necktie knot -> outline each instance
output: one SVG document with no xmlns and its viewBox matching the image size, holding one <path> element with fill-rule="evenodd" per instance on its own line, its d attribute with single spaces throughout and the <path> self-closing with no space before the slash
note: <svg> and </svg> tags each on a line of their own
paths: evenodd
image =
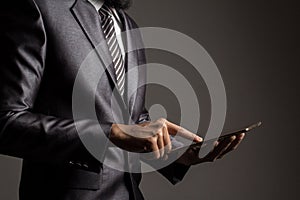
<svg viewBox="0 0 300 200">
<path fill-rule="evenodd" d="M 106 20 L 107 18 L 111 18 L 112 16 L 112 12 L 110 8 L 105 4 L 104 3 L 100 9 L 99 8 L 99 13 L 102 21 Z"/>
</svg>

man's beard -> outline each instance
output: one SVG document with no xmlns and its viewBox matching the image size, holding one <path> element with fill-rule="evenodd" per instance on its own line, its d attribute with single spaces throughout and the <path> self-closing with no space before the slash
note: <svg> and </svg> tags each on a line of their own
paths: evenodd
<svg viewBox="0 0 300 200">
<path fill-rule="evenodd" d="M 131 2 L 133 1 L 130 0 L 105 0 L 105 2 L 107 5 L 116 9 L 123 9 L 123 10 L 127 9 L 131 6 Z"/>
</svg>

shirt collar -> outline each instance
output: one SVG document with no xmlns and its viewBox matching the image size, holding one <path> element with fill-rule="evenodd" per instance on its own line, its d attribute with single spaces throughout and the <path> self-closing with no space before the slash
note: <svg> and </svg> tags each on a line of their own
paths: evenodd
<svg viewBox="0 0 300 200">
<path fill-rule="evenodd" d="M 88 0 L 95 8 L 98 12 L 99 10 L 102 6 L 104 4 L 105 0 Z M 116 10 L 117 9 L 112 8 L 111 10 L 113 11 L 113 14 L 118 23 L 121 24 L 121 21 L 119 16 Z"/>
<path fill-rule="evenodd" d="M 88 0 L 95 8 L 97 11 L 101 8 L 104 3 L 104 0 Z"/>
</svg>

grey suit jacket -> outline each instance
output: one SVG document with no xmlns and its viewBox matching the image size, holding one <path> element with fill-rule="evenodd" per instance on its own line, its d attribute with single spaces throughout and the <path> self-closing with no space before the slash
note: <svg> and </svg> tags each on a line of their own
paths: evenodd
<svg viewBox="0 0 300 200">
<path fill-rule="evenodd" d="M 24 158 L 20 191 L 20 199 L 73 199 L 88 200 L 99 199 L 144 199 L 138 187 L 142 175 L 138 173 L 125 173 L 106 166 L 93 157 L 81 142 L 78 132 L 88 137 L 99 136 L 98 124 L 100 123 L 104 133 L 102 137 L 109 136 L 111 125 L 115 120 L 109 105 L 115 83 L 113 66 L 109 66 L 99 82 L 97 89 L 95 107 L 97 113 L 98 121 L 91 120 L 87 114 L 80 119 L 74 119 L 72 111 L 72 94 L 74 82 L 80 66 L 86 57 L 104 38 L 101 28 L 98 14 L 91 4 L 85 0 L 18 0 L 2 2 L 0 9 L 0 54 L 1 58 L 0 71 L 0 154 Z M 123 104 L 128 110 L 133 123 L 138 123 L 149 119 L 148 113 L 144 107 L 145 87 L 140 87 L 132 96 L 124 98 Z M 182 179 L 188 168 L 175 164 L 173 164 L 159 171 L 174 184 Z M 130 68 L 146 63 L 144 50 L 140 49 L 126 54 L 127 72 Z M 134 29 L 138 27 L 131 18 L 121 10 L 118 10 L 126 30 Z M 135 78 L 129 78 L 127 90 L 130 91 L 130 85 L 138 82 L 143 83 L 146 77 L 145 70 L 137 70 Z M 140 40 L 140 36 L 127 34 L 127 45 Z M 89 85 L 82 83 L 83 95 L 88 94 L 90 90 Z M 125 160 L 126 155 L 116 155 L 115 160 Z M 104 137 L 102 141 L 98 139 L 99 145 L 106 146 Z M 130 163 L 139 168 L 141 163 Z M 100 58 L 107 58 L 107 55 L 99 54 Z M 81 125 L 75 128 L 75 122 Z M 103 48 L 104 54 L 108 50 Z"/>
</svg>

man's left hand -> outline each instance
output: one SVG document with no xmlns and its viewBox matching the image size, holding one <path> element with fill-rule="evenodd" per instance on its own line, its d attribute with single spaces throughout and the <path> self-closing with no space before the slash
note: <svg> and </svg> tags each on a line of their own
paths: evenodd
<svg viewBox="0 0 300 200">
<path fill-rule="evenodd" d="M 245 136 L 244 132 L 241 134 L 225 139 L 219 142 L 220 141 L 215 142 L 213 150 L 207 155 L 203 158 L 199 158 L 199 154 L 200 148 L 190 148 L 187 150 L 185 152 L 176 162 L 184 165 L 189 166 L 199 164 L 205 162 L 213 162 L 221 158 L 228 153 L 236 149 L 239 145 Z"/>
</svg>

